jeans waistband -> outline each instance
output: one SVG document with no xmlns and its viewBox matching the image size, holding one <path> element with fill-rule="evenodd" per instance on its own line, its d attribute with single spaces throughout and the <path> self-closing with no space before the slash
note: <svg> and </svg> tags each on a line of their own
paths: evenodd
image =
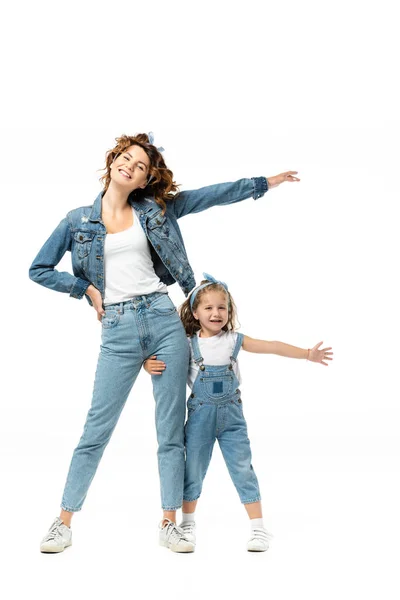
<svg viewBox="0 0 400 600">
<path fill-rule="evenodd" d="M 149 305 L 157 298 L 160 296 L 168 296 L 168 294 L 164 292 L 154 292 L 146 295 L 134 296 L 130 299 L 126 301 L 113 304 L 106 304 L 105 309 L 112 308 L 122 313 L 126 310 L 136 309 L 140 304 Z"/>
</svg>

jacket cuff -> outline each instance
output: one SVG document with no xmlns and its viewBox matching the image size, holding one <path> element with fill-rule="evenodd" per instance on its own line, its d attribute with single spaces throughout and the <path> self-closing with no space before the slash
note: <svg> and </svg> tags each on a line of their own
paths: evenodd
<svg viewBox="0 0 400 600">
<path fill-rule="evenodd" d="M 76 278 L 76 280 L 70 292 L 70 296 L 77 299 L 81 299 L 84 295 L 86 291 L 90 284 L 91 283 L 87 281 L 79 278 Z"/>
<path fill-rule="evenodd" d="M 254 177 L 253 179 L 252 177 L 253 185 L 253 197 L 255 200 L 263 196 L 268 190 L 268 183 L 266 177 Z"/>
</svg>

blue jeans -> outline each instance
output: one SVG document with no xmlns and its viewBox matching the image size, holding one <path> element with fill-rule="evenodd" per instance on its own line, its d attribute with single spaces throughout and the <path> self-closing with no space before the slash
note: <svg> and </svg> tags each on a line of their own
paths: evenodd
<svg viewBox="0 0 400 600">
<path fill-rule="evenodd" d="M 102 341 L 95 378 L 92 402 L 80 441 L 73 454 L 61 504 L 63 510 L 75 512 L 81 509 L 89 488 L 102 456 L 144 360 L 154 354 L 168 365 L 162 377 L 152 376 L 154 397 L 156 404 L 156 426 L 158 445 L 158 460 L 162 509 L 167 510 L 176 510 L 182 505 L 184 476 L 184 427 L 186 382 L 189 360 L 189 349 L 184 329 L 175 307 L 167 294 L 157 293 L 136 297 L 126 302 L 105 306 L 106 313 L 102 320 Z"/>
</svg>

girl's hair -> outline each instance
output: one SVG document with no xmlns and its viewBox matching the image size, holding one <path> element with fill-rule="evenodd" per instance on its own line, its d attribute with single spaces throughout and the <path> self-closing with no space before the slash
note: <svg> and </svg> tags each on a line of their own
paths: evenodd
<svg viewBox="0 0 400 600">
<path fill-rule="evenodd" d="M 195 319 L 193 313 L 199 305 L 203 296 L 211 291 L 223 292 L 227 296 L 228 306 L 228 322 L 222 329 L 225 331 L 234 331 L 236 326 L 237 312 L 235 304 L 231 295 L 221 284 L 216 283 L 212 283 L 199 291 L 196 296 L 193 304 L 193 308 L 190 307 L 190 295 L 178 310 L 187 335 L 191 336 L 201 329 L 199 321 Z M 207 283 L 207 280 L 202 280 L 200 285 Z"/>
<path fill-rule="evenodd" d="M 155 201 L 161 206 L 164 214 L 166 207 L 166 201 L 174 199 L 174 195 L 178 190 L 178 186 L 174 180 L 172 171 L 167 168 L 161 153 L 157 149 L 154 145 L 149 143 L 149 136 L 145 133 L 141 133 L 134 136 L 121 135 L 123 136 L 116 138 L 116 145 L 106 153 L 106 165 L 104 168 L 105 174 L 99 178 L 104 187 L 104 192 L 108 189 L 111 179 L 110 172 L 112 163 L 118 155 L 124 152 L 132 145 L 138 145 L 145 151 L 150 160 L 150 165 L 148 174 L 151 179 L 148 185 L 143 189 L 137 189 L 133 192 L 135 199 L 140 199 L 149 195 L 154 196 Z"/>
</svg>

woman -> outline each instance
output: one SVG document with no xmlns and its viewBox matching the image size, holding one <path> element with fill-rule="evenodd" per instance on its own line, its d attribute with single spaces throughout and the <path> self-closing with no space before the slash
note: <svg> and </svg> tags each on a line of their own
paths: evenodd
<svg viewBox="0 0 400 600">
<path fill-rule="evenodd" d="M 189 357 L 185 332 L 175 308 L 167 293 L 167 286 L 178 282 L 186 296 L 195 285 L 195 278 L 189 263 L 177 220 L 190 213 L 199 212 L 215 205 L 230 204 L 251 197 L 258 199 L 269 189 L 285 181 L 299 181 L 294 170 L 269 178 L 259 177 L 214 185 L 196 190 L 177 193 L 178 189 L 159 149 L 153 145 L 152 133 L 117 138 L 115 147 L 107 153 L 103 190 L 92 205 L 71 210 L 47 240 L 32 263 L 29 273 L 31 279 L 44 286 L 79 299 L 85 295 L 102 323 L 102 341 L 95 378 L 92 402 L 80 441 L 73 454 L 62 500 L 60 517 L 55 519 L 41 545 L 41 552 L 59 552 L 71 545 L 72 535 L 70 526 L 73 513 L 80 510 L 105 448 L 111 436 L 130 391 L 145 359 L 153 354 L 168 365 L 168 372 L 161 378 L 153 378 L 153 390 L 156 406 L 156 423 L 161 499 L 164 516 L 160 529 L 160 543 L 176 552 L 191 552 L 195 548 L 175 523 L 177 510 L 182 504 L 184 473 L 184 432 L 186 379 Z M 72 256 L 73 274 L 58 271 L 54 268 L 68 250 Z"/>
</svg>

